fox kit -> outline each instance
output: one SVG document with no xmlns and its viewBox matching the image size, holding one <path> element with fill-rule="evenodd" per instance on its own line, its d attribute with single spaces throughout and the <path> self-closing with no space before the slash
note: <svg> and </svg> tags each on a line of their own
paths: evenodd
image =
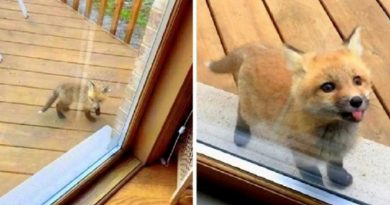
<svg viewBox="0 0 390 205">
<path fill-rule="evenodd" d="M 87 85 L 83 85 L 79 83 L 64 83 L 60 85 L 55 89 L 45 105 L 38 113 L 42 113 L 49 109 L 54 102 L 58 99 L 56 106 L 57 114 L 60 119 L 66 118 L 62 111 L 68 111 L 70 105 L 74 102 L 78 103 L 78 102 L 82 103 L 84 112 L 87 119 L 93 122 L 97 119 L 90 114 L 94 112 L 97 116 L 100 115 L 100 111 L 101 103 L 106 99 L 107 95 L 110 91 L 110 88 L 106 86 L 102 88 L 97 87 L 93 82 L 89 81 Z"/>
<path fill-rule="evenodd" d="M 356 141 L 356 130 L 359 123 L 363 118 L 365 112 L 368 107 L 371 90 L 370 72 L 361 59 L 363 49 L 360 38 L 360 28 L 356 28 L 347 41 L 337 49 L 328 51 L 303 53 L 286 45 L 281 49 L 268 48 L 261 45 L 251 45 L 240 48 L 230 53 L 222 59 L 208 64 L 209 68 L 216 73 L 232 73 L 238 87 L 239 102 L 238 113 L 238 118 L 235 135 L 235 143 L 240 146 L 245 146 L 249 139 L 248 135 L 241 135 L 242 131 L 248 131 L 251 135 L 259 137 L 270 138 L 289 147 L 294 150 L 294 159 L 303 177 L 323 185 L 321 174 L 316 164 L 312 161 L 302 160 L 300 153 L 304 153 L 326 161 L 329 180 L 342 186 L 349 186 L 352 182 L 352 177 L 343 167 L 343 158 Z"/>
</svg>

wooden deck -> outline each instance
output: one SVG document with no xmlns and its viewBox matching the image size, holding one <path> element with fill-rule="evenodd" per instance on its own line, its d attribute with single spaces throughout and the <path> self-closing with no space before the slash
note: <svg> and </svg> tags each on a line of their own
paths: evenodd
<svg viewBox="0 0 390 205">
<path fill-rule="evenodd" d="M 0 0 L 0 52 L 4 58 L 0 66 L 0 177 L 0 196 L 14 187 L 71 148 L 102 126 L 113 122 L 131 72 L 137 51 L 131 48 L 80 15 L 72 9 L 58 0 L 25 0 L 30 16 L 26 21 L 20 11 L 16 0 Z M 88 122 L 81 111 L 75 106 L 68 112 L 66 120 L 59 120 L 56 116 L 54 109 L 50 109 L 45 113 L 40 115 L 36 112 L 41 108 L 55 87 L 62 82 L 74 82 L 81 81 L 86 82 L 87 78 L 98 84 L 110 85 L 113 91 L 102 107 L 102 114 L 96 123 Z"/>
<path fill-rule="evenodd" d="M 228 74 L 213 74 L 204 66 L 204 62 L 211 59 L 218 59 L 239 46 L 249 43 L 263 43 L 270 45 L 279 46 L 283 43 L 287 43 L 303 51 L 309 51 L 321 48 L 331 48 L 341 44 L 356 26 L 360 25 L 365 29 L 362 31 L 363 41 L 368 53 L 364 56 L 372 70 L 375 92 L 376 94 L 371 101 L 371 106 L 361 127 L 360 134 L 371 140 L 390 146 L 390 122 L 389 118 L 390 100 L 390 91 L 389 87 L 390 75 L 390 50 L 390 22 L 389 18 L 390 6 L 390 0 L 346 0 L 342 1 L 330 0 L 309 0 L 305 1 L 295 0 L 264 0 L 260 1 L 254 0 L 239 1 L 231 0 L 199 0 L 198 4 L 198 81 L 233 93 L 237 92 L 232 76 Z"/>
</svg>

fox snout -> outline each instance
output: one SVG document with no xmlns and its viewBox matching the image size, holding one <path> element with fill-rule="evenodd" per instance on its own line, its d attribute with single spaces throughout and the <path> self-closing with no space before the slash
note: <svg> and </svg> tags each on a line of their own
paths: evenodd
<svg viewBox="0 0 390 205">
<path fill-rule="evenodd" d="M 369 103 L 369 101 L 367 97 L 363 96 L 353 96 L 349 97 L 344 97 L 339 100 L 336 105 L 339 109 L 341 118 L 344 120 L 355 122 L 359 122 L 362 120 L 364 113 L 368 107 Z"/>
</svg>

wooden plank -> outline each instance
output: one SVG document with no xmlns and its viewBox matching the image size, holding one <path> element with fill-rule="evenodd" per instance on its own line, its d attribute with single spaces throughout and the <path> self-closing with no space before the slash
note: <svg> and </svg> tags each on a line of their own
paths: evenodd
<svg viewBox="0 0 390 205">
<path fill-rule="evenodd" d="M 0 147 L 5 145 L 8 146 L 31 148 L 60 151 L 66 152 L 67 151 L 79 143 L 91 134 L 91 132 L 78 131 L 70 130 L 66 130 L 32 126 L 26 125 L 11 124 L 5 123 L 0 123 Z"/>
<path fill-rule="evenodd" d="M 138 17 L 138 15 L 142 5 L 142 0 L 136 0 L 134 1 L 133 2 L 131 16 L 131 18 L 128 23 L 126 34 L 124 40 L 124 42 L 129 43 L 131 39 Z"/>
<path fill-rule="evenodd" d="M 216 74 L 212 72 L 207 68 L 206 69 L 205 63 L 210 60 L 216 60 L 224 56 L 225 54 L 215 27 L 209 11 L 205 0 L 199 0 L 197 3 L 198 12 L 197 13 L 198 22 L 197 37 L 197 50 L 198 54 L 197 65 L 197 75 L 198 81 L 224 90 L 230 92 L 236 93 L 237 89 L 235 83 L 231 74 Z"/>
<path fill-rule="evenodd" d="M 26 3 L 26 6 L 28 10 L 30 15 L 32 16 L 36 14 L 44 14 L 49 15 L 66 17 L 71 18 L 81 19 L 84 18 L 80 16 L 75 13 L 71 7 L 64 7 L 64 8 L 48 6 L 44 5 L 32 4 Z M 20 8 L 17 2 L 5 0 L 0 0 L 0 8 L 4 9 L 8 9 L 18 11 L 20 12 Z"/>
<path fill-rule="evenodd" d="M 122 186 L 126 181 L 138 171 L 141 162 L 133 157 L 128 158 L 130 159 L 124 159 L 115 165 L 110 168 L 109 172 L 101 177 L 95 181 L 91 187 L 81 194 L 70 204 L 75 205 L 94 204 L 98 204 L 111 192 L 116 192 L 114 191 L 120 187 L 117 186 Z"/>
<path fill-rule="evenodd" d="M 0 102 L 0 106 L 3 111 L 1 116 L 0 114 L 0 122 L 7 123 L 28 125 L 45 127 L 52 128 L 60 128 L 72 130 L 82 131 L 93 132 L 99 129 L 105 125 L 112 125 L 116 116 L 102 114 L 98 117 L 96 122 L 90 122 L 85 118 L 84 113 L 75 111 L 69 111 L 65 114 L 67 118 L 63 120 L 58 118 L 55 109 L 50 109 L 46 112 L 41 114 L 36 113 L 42 108 L 39 106 L 34 106 L 15 104 Z"/>
<path fill-rule="evenodd" d="M 176 187 L 176 166 L 163 167 L 162 165 L 155 165 L 144 168 L 132 179 L 116 193 L 105 203 L 106 205 L 123 204 L 165 204 L 169 204 L 169 200 L 173 193 Z M 150 195 L 151 192 L 154 195 Z"/>
<path fill-rule="evenodd" d="M 26 174 L 32 174 L 38 171 L 45 166 L 63 154 L 63 152 L 50 151 L 44 150 L 29 149 L 23 148 L 0 146 L 0 156 L 2 156 L 2 160 L 0 160 L 0 171 L 7 172 L 12 172 Z"/>
<path fill-rule="evenodd" d="M 49 35 L 69 38 L 82 39 L 92 41 L 111 43 L 118 44 L 122 43 L 115 38 L 104 31 L 94 31 L 71 28 L 60 26 L 41 24 L 31 22 L 21 21 L 17 21 L 5 19 L 0 19 L 0 28 L 6 28 L 7 30 L 11 30 L 20 31 L 39 34 L 44 35 Z"/>
<path fill-rule="evenodd" d="M 297 0 L 286 1 L 280 0 L 265 0 L 268 6 L 282 35 L 286 42 L 294 46 L 299 45 L 298 49 L 304 49 L 308 51 L 319 50 L 323 48 L 329 48 L 339 46 L 342 42 L 335 28 L 333 28 L 332 23 L 318 1 L 314 0 L 301 1 Z M 367 138 L 386 145 L 390 145 L 390 139 L 386 136 L 390 136 L 390 122 L 385 112 L 381 107 L 376 96 L 373 96 L 371 109 L 367 110 L 367 118 L 362 122 L 360 134 Z"/>
<path fill-rule="evenodd" d="M 228 0 L 225 1 L 211 0 L 209 2 L 211 10 L 217 25 L 217 29 L 219 29 L 223 44 L 229 52 L 234 49 L 248 43 L 260 43 L 277 46 L 281 45 L 277 32 L 273 26 L 272 22 L 268 15 L 265 7 L 257 0 L 248 0 L 244 1 Z"/>
<path fill-rule="evenodd" d="M 388 0 L 378 0 L 378 4 L 379 2 L 383 8 L 384 10 L 385 8 L 386 13 L 389 14 L 390 12 L 390 1 Z"/>
<path fill-rule="evenodd" d="M 66 3 L 66 0 L 60 0 L 62 1 L 58 0 L 24 0 L 25 3 L 34 4 L 44 5 L 51 6 L 61 7 L 62 8 L 66 6 L 67 5 L 63 3 Z M 15 2 L 18 0 L 8 0 L 11 1 L 15 1 Z"/>
<path fill-rule="evenodd" d="M 101 0 L 100 3 L 100 5 L 97 19 L 97 23 L 98 25 L 102 25 L 103 23 L 105 12 L 105 10 L 107 6 L 107 1 L 109 0 Z"/>
<path fill-rule="evenodd" d="M 85 65 L 93 65 L 105 67 L 127 69 L 131 69 L 133 65 L 134 61 L 134 57 L 130 57 L 114 56 L 105 54 L 91 53 L 76 51 L 72 50 L 68 50 L 30 45 L 25 44 L 0 41 L 0 51 L 2 54 L 6 54 L 36 58 L 58 61 L 74 63 L 77 63 Z"/>
<path fill-rule="evenodd" d="M 37 88 L 46 89 L 51 90 L 55 88 L 61 83 L 69 82 L 80 83 L 87 83 L 87 79 L 71 78 L 72 77 L 58 76 L 38 73 L 15 70 L 0 69 L 0 84 L 4 84 L 22 86 Z M 120 98 L 124 96 L 125 89 L 126 85 L 122 84 L 97 81 L 92 81 L 97 84 L 102 85 L 108 85 L 113 91 L 108 95 L 113 97 Z"/>
<path fill-rule="evenodd" d="M 0 84 L 0 102 L 16 103 L 43 107 L 47 100 L 52 94 L 52 90 L 46 90 L 35 88 L 24 87 Z M 117 112 L 122 100 L 117 98 L 109 98 L 102 104 L 101 111 L 102 114 L 108 114 L 115 115 Z M 82 104 L 75 102 L 70 108 L 73 110 L 77 110 L 82 111 Z M 52 107 L 56 106 L 54 104 Z"/>
<path fill-rule="evenodd" d="M 7 193 L 9 191 L 16 186 L 21 183 L 29 177 L 30 177 L 30 175 L 20 174 L 10 173 L 0 172 L 0 182 L 1 180 L 0 189 L 0 197 Z"/>
<path fill-rule="evenodd" d="M 0 41 L 4 41 L 11 42 L 20 43 L 39 46 L 44 46 L 48 47 L 79 51 L 84 52 L 98 53 L 102 54 L 123 56 L 132 57 L 136 56 L 137 54 L 135 50 L 129 47 L 123 45 L 106 43 L 75 39 L 71 39 L 62 37 L 50 36 L 28 33 L 17 31 L 12 31 L 0 29 Z"/>
<path fill-rule="evenodd" d="M 390 77 L 390 62 L 386 60 L 390 58 L 390 47 L 388 46 L 390 43 L 390 22 L 388 17 L 376 1 L 370 0 L 362 0 L 357 3 L 351 0 L 339 1 L 329 0 L 331 1 L 323 1 L 324 6 L 327 8 L 331 16 L 344 38 L 348 36 L 353 29 L 358 25 L 363 26 L 362 34 L 363 42 L 367 50 L 365 58 L 369 62 L 368 66 L 372 68 L 373 77 L 373 81 L 378 94 L 383 100 L 384 105 L 387 110 L 390 111 L 390 90 L 388 84 Z"/>
<path fill-rule="evenodd" d="M 110 30 L 110 34 L 111 32 L 114 36 L 115 35 L 118 25 L 120 19 L 120 15 L 123 7 L 124 0 L 116 0 L 115 8 L 112 20 Z"/>
<path fill-rule="evenodd" d="M 0 68 L 5 68 L 15 70 L 36 72 L 46 74 L 51 74 L 75 78 L 84 78 L 94 80 L 111 82 L 116 83 L 123 83 L 127 84 L 130 80 L 132 70 L 117 69 L 115 68 L 109 68 L 87 65 L 78 64 L 65 62 L 51 61 L 42 59 L 23 57 L 24 56 L 3 55 L 3 59 L 4 59 L 0 65 Z M 115 87 L 117 90 L 118 88 L 116 85 Z M 50 79 L 49 75 L 46 76 Z"/>
<path fill-rule="evenodd" d="M 30 15 L 28 19 L 28 22 L 33 23 L 45 24 L 49 25 L 62 26 L 72 28 L 77 28 L 87 30 L 100 30 L 98 26 L 94 24 L 90 23 L 84 19 L 79 19 L 57 16 L 53 16 L 38 14 L 33 14 L 35 15 Z M 23 15 L 21 15 L 20 11 L 11 10 L 7 9 L 0 9 L 0 19 L 6 19 L 20 21 L 26 21 Z"/>
</svg>

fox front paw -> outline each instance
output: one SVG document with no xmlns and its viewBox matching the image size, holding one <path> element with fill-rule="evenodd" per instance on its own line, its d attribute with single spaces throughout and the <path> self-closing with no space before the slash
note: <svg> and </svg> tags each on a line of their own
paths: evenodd
<svg viewBox="0 0 390 205">
<path fill-rule="evenodd" d="M 327 169 L 328 176 L 330 180 L 331 181 L 337 185 L 339 185 L 343 187 L 346 187 L 352 184 L 353 180 L 353 178 L 351 174 L 341 166 L 330 165 Z"/>
</svg>

